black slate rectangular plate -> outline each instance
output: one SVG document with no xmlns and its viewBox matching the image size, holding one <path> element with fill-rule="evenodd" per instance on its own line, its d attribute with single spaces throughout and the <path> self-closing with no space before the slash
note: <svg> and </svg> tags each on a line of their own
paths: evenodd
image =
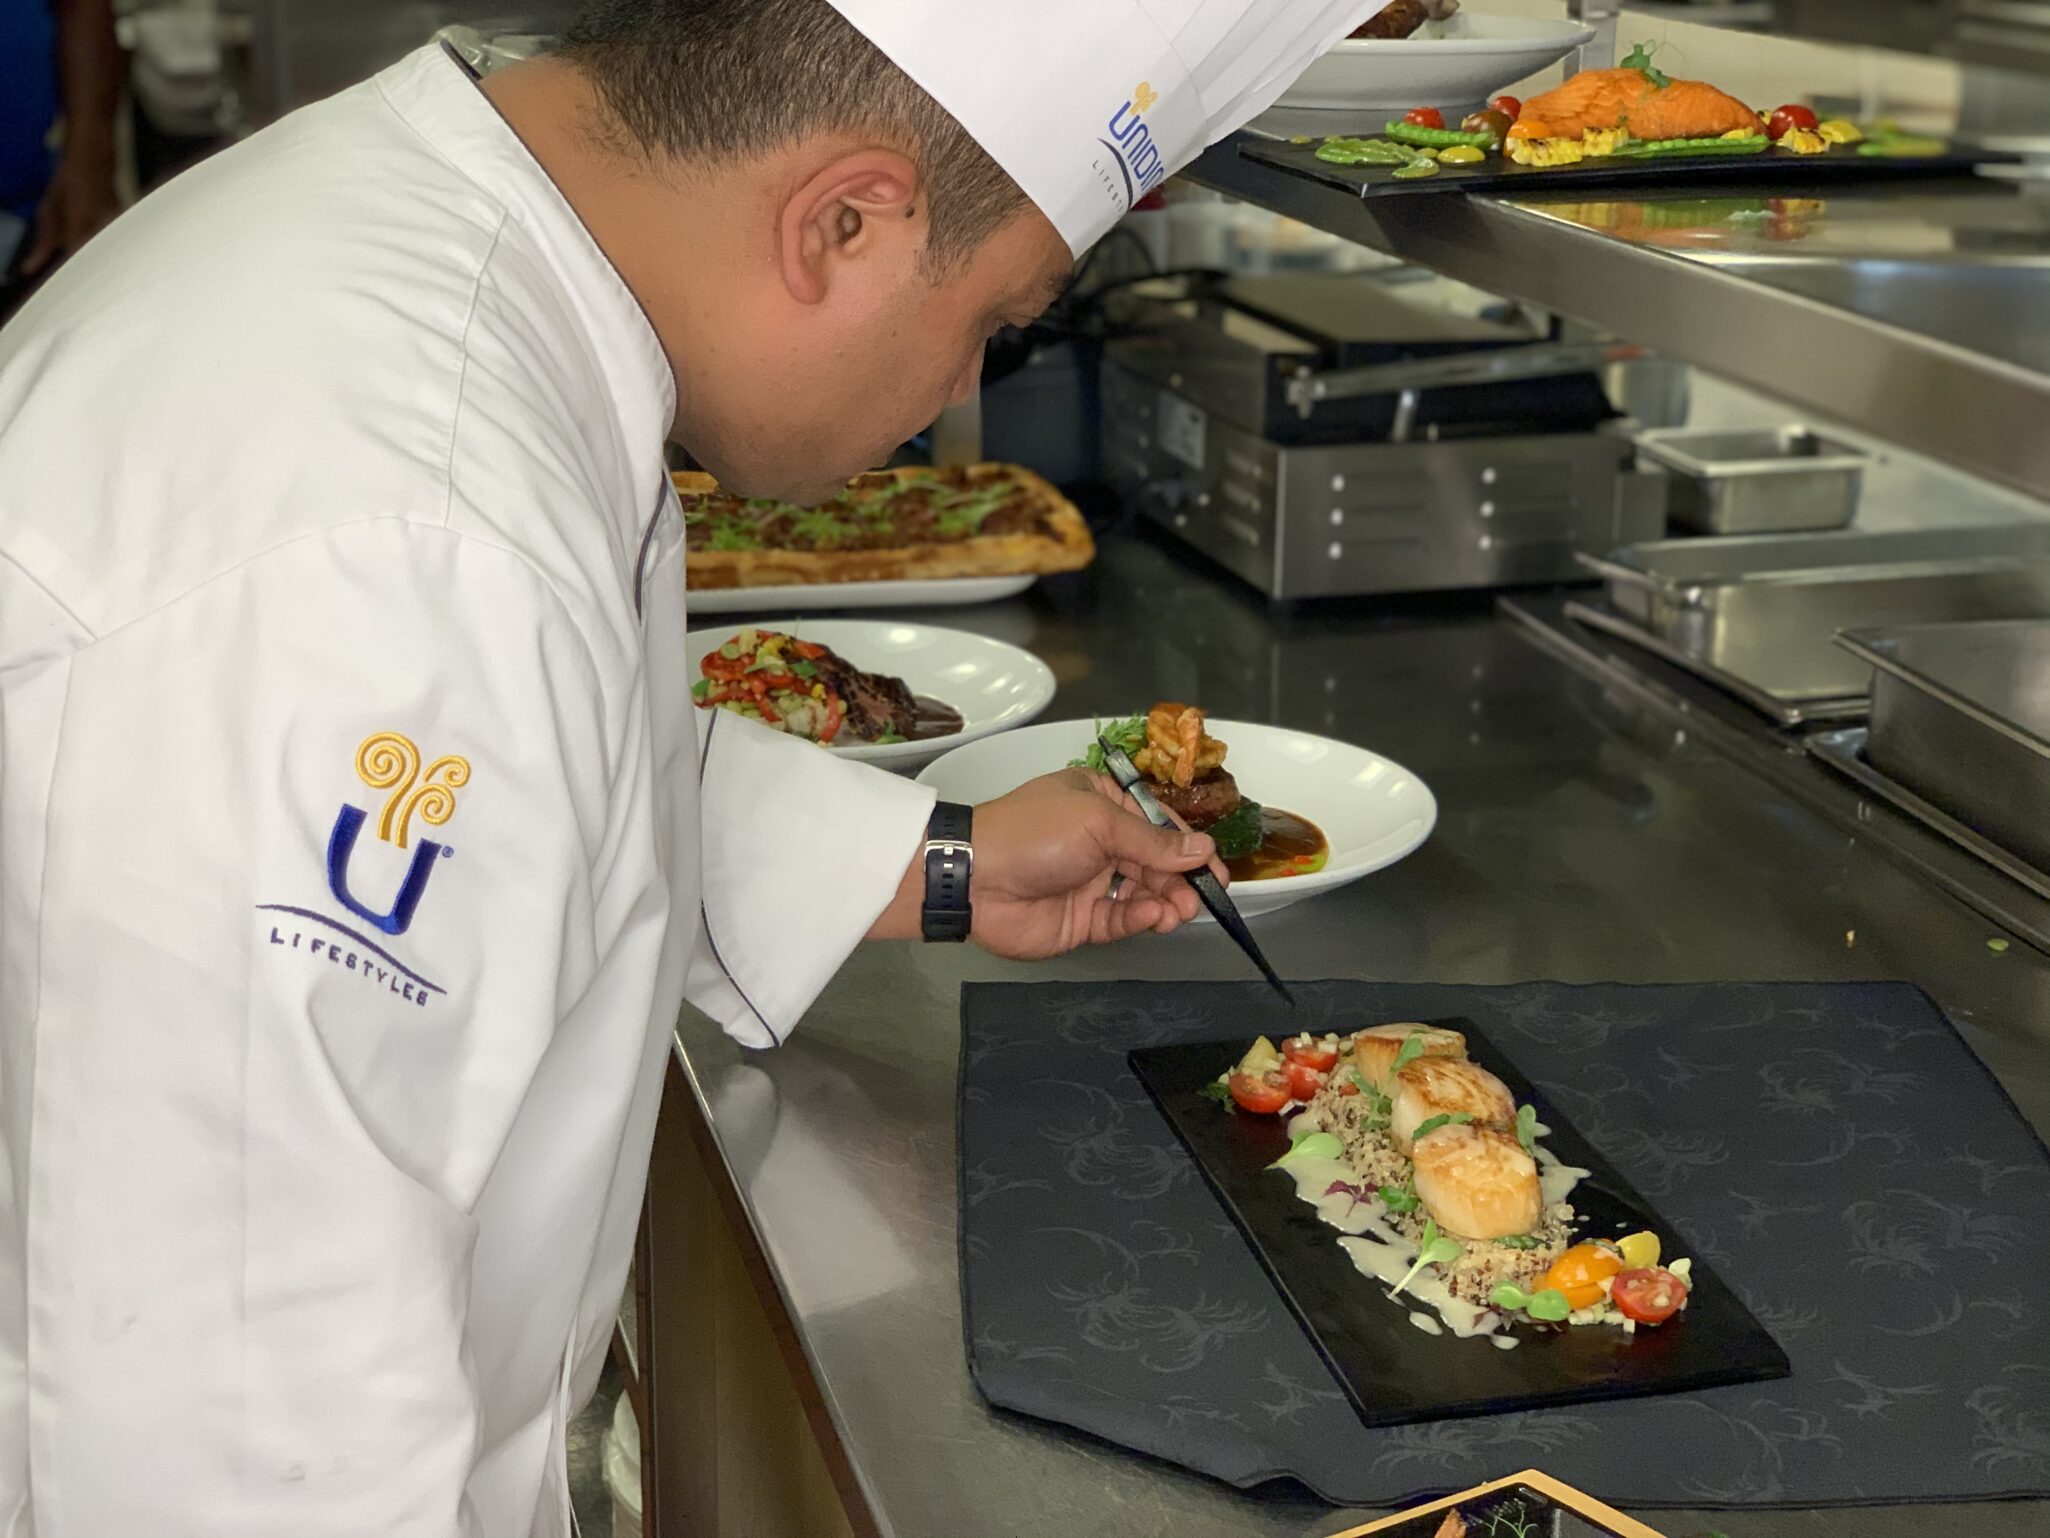
<svg viewBox="0 0 2050 1538">
<path fill-rule="evenodd" d="M 1862 183 L 1970 175 L 1978 166 L 2016 163 L 2017 155 L 1954 144 L 1942 155 L 1922 157 L 1860 155 L 1855 146 L 1835 146 L 1823 154 L 1801 155 L 1773 148 L 1755 154 L 1653 159 L 1600 158 L 1564 167 L 1526 167 L 1496 155 L 1475 166 L 1444 166 L 1437 176 L 1411 180 L 1395 179 L 1392 167 L 1369 165 L 1341 166 L 1316 159 L 1316 144 L 1252 138 L 1241 144 L 1240 153 L 1247 159 L 1363 196 L 1452 191 L 1522 193 L 1545 190 L 1569 192 L 1598 188 L 1682 191 L 1702 185 L 1798 186 L 1805 190 L 1835 183 Z M 1363 130 L 1359 137 L 1384 137 L 1381 127 Z"/>
<path fill-rule="evenodd" d="M 1290 1145 L 1282 1119 L 1230 1113 L 1200 1092 L 1243 1053 L 1245 1041 L 1146 1048 L 1129 1054 L 1130 1064 L 1247 1240 L 1366 1424 L 1380 1426 L 1691 1390 L 1788 1376 L 1786 1355 L 1725 1283 L 1696 1255 L 1688 1308 L 1676 1323 L 1630 1335 L 1609 1326 L 1542 1331 L 1520 1327 L 1521 1345 L 1505 1352 L 1484 1341 L 1430 1335 L 1410 1324 L 1407 1310 L 1356 1269 L 1332 1230 L 1297 1196 L 1291 1179 L 1268 1168 Z M 1561 1160 L 1591 1171 L 1572 1193 L 1580 1237 L 1609 1236 L 1646 1228 L 1662 1235 L 1668 1255 L 1691 1255 L 1685 1239 L 1653 1214 L 1647 1203 L 1465 1019 L 1438 1022 L 1466 1033 L 1470 1057 L 1500 1077 L 1550 1130 L 1542 1140 Z"/>
</svg>

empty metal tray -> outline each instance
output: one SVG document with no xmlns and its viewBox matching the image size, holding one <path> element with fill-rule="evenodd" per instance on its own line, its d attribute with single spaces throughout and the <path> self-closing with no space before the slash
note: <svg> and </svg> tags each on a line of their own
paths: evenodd
<svg viewBox="0 0 2050 1538">
<path fill-rule="evenodd" d="M 1777 701 L 1800 702 L 1864 696 L 1870 688 L 1869 663 L 1832 644 L 1838 631 L 1963 619 L 2050 617 L 2050 525 L 2031 522 L 1991 527 L 1872 534 L 1836 533 L 1668 540 L 1630 546 L 1605 558 L 1579 558 L 1606 579 L 1609 606 L 1677 650 Z"/>
<path fill-rule="evenodd" d="M 1873 668 L 1872 713 L 1864 755 L 1874 768 L 2038 870 L 2050 869 L 2050 621 L 2026 620 L 1919 626 L 1862 632 L 1841 637 L 1842 648 Z"/>
<path fill-rule="evenodd" d="M 1638 453 L 1671 473 L 1669 515 L 1675 523 L 1707 534 L 1730 535 L 1839 529 L 1852 522 L 1868 456 L 1859 450 L 1799 426 L 1772 429 L 1730 430 L 1681 428 L 1642 432 L 1634 438 Z"/>
</svg>

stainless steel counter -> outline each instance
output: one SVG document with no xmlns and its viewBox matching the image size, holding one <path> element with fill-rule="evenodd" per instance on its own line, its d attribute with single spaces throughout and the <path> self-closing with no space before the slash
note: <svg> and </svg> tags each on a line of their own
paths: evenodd
<svg viewBox="0 0 2050 1538">
<path fill-rule="evenodd" d="M 1441 799 L 1441 823 L 1428 845 L 1394 869 L 1254 923 L 1284 974 L 1457 981 L 1909 978 L 1933 992 L 2040 1128 L 2050 1127 L 2050 962 L 2021 943 L 1996 954 L 1988 921 L 1640 704 L 1552 659 L 1483 602 L 1345 606 L 1289 619 L 1184 558 L 1145 542 L 1111 540 L 1094 570 L 1009 604 L 943 616 L 945 621 L 1030 646 L 1061 681 L 1053 718 L 1124 713 L 1165 694 L 1200 700 L 1218 713 L 1330 733 L 1383 750 L 1423 776 Z M 1115 1538 L 1330 1534 L 1363 1519 L 1286 1491 L 1240 1493 L 1079 1435 L 993 1412 L 978 1400 L 964 1367 L 956 1267 L 954 1108 L 959 984 L 969 979 L 1242 977 L 1244 961 L 1208 927 L 1027 969 L 957 948 L 869 947 L 851 961 L 785 1049 L 747 1055 L 694 1014 L 679 1022 L 677 1048 L 794 1321 L 800 1344 L 880 1530 L 901 1535 L 991 1538 L 1057 1533 Z M 1969 1529 L 1985 1538 L 2043 1533 L 2050 1507 L 2001 1504 L 1962 1509 L 1643 1514 L 1663 1531 L 1896 1538 Z"/>
<path fill-rule="evenodd" d="M 2022 426 L 2050 416 L 2050 185 L 2022 187 L 1988 178 L 1864 187 L 1693 188 L 1657 193 L 1535 193 L 1514 198 L 1431 193 L 1366 199 L 1243 159 L 1241 134 L 1212 147 L 1186 175 L 1204 185 L 1486 290 L 1537 304 L 2043 499 L 2050 500 L 2050 441 Z"/>
</svg>

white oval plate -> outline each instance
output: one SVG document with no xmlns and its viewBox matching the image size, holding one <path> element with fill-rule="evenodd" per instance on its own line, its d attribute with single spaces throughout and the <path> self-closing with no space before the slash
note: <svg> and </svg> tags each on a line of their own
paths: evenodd
<svg viewBox="0 0 2050 1538">
<path fill-rule="evenodd" d="M 750 588 L 687 589 L 687 610 L 691 615 L 785 613 L 806 610 L 966 606 L 997 601 L 1022 593 L 1039 579 L 1035 574 L 972 578 L 883 580 L 824 584 L 797 584 Z"/>
<path fill-rule="evenodd" d="M 1394 116 L 1417 106 L 1470 107 L 1552 64 L 1596 35 L 1593 29 L 1574 22 L 1460 14 L 1411 38 L 1395 40 L 1344 40 L 1314 61 L 1277 101 L 1279 108 L 1388 112 Z M 1360 129 L 1380 133 L 1380 122 Z"/>
<path fill-rule="evenodd" d="M 1018 647 L 965 631 L 901 621 L 784 618 L 693 629 L 686 636 L 691 677 L 698 678 L 700 660 L 746 627 L 775 630 L 824 644 L 859 669 L 901 678 L 914 693 L 941 701 L 963 714 L 963 730 L 945 737 L 895 744 L 851 744 L 826 749 L 845 758 L 907 772 L 954 748 L 1030 722 L 1051 703 L 1056 685 L 1046 663 Z"/>
<path fill-rule="evenodd" d="M 1369 750 L 1313 734 L 1259 724 L 1212 719 L 1205 729 L 1228 746 L 1227 765 L 1248 797 L 1308 818 L 1324 831 L 1332 852 L 1325 868 L 1313 874 L 1233 883 L 1229 891 L 1242 914 L 1253 916 L 1347 884 L 1403 858 L 1425 842 L 1436 821 L 1436 800 L 1422 781 L 1396 763 Z M 931 763 L 917 778 L 946 800 L 973 804 L 1002 795 L 1031 778 L 1062 768 L 1083 754 L 1096 728 L 1091 721 L 1060 721 L 1011 732 L 1002 739 L 956 748 Z"/>
</svg>

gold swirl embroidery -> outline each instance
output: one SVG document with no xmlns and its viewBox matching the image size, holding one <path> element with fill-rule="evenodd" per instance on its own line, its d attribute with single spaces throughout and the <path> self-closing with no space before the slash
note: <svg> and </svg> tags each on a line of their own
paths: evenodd
<svg viewBox="0 0 2050 1538">
<path fill-rule="evenodd" d="M 456 809 L 455 790 L 467 784 L 471 772 L 468 760 L 460 756 L 448 755 L 437 759 L 427 769 L 421 783 L 407 794 L 399 807 L 396 843 L 402 848 L 407 847 L 411 820 L 416 814 L 430 825 L 438 826 L 447 822 Z"/>
<path fill-rule="evenodd" d="M 383 731 L 364 739 L 355 758 L 358 776 L 373 789 L 390 790 L 378 823 L 379 839 L 408 847 L 411 820 L 417 815 L 434 827 L 446 823 L 456 810 L 455 790 L 467 784 L 472 770 L 467 759 L 451 754 L 436 759 L 421 776 L 421 756 L 416 745 L 403 735 Z"/>
<path fill-rule="evenodd" d="M 380 840 L 392 841 L 394 819 L 419 774 L 420 752 L 411 740 L 397 733 L 379 732 L 365 739 L 356 755 L 356 769 L 360 778 L 373 789 L 390 790 L 378 826 Z"/>
</svg>

